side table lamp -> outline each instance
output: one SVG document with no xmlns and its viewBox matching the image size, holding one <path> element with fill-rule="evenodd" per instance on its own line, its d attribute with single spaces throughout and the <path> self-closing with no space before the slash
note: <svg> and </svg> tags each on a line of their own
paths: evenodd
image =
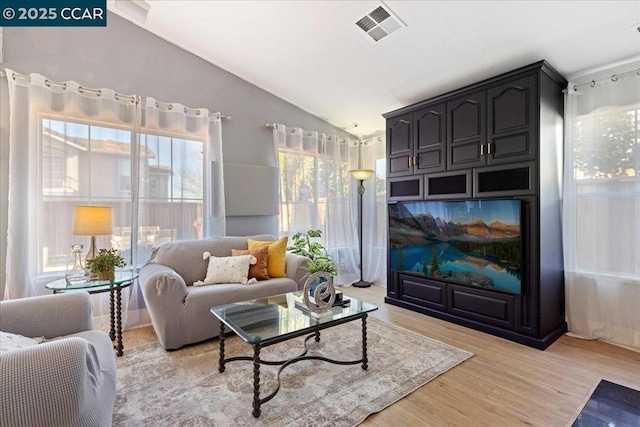
<svg viewBox="0 0 640 427">
<path fill-rule="evenodd" d="M 109 235 L 113 233 L 113 216 L 112 207 L 102 206 L 76 206 L 75 210 L 73 232 L 74 235 L 84 235 L 91 236 L 91 242 L 89 250 L 84 262 L 95 257 L 97 252 L 96 245 L 96 236 L 101 235 Z"/>
</svg>

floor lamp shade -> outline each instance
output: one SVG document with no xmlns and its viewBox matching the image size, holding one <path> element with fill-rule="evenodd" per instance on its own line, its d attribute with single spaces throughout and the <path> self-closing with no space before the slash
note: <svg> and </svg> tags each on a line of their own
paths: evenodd
<svg viewBox="0 0 640 427">
<path fill-rule="evenodd" d="M 113 212 L 112 207 L 102 206 L 76 206 L 75 210 L 73 230 L 73 235 L 86 235 L 91 236 L 91 244 L 85 260 L 93 259 L 96 255 L 96 236 L 101 235 L 109 235 L 113 233 Z"/>
<path fill-rule="evenodd" d="M 350 170 L 350 172 L 355 179 L 360 181 L 364 181 L 368 179 L 374 172 L 374 170 L 370 169 L 353 169 L 355 170 Z"/>
</svg>

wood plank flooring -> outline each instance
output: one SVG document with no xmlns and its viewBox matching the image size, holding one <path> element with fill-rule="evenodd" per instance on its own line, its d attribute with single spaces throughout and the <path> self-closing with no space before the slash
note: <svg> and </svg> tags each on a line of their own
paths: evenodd
<svg viewBox="0 0 640 427">
<path fill-rule="evenodd" d="M 601 378 L 640 390 L 640 353 L 597 341 L 589 341 L 563 336 L 545 351 L 537 350 L 480 332 L 384 303 L 385 289 L 376 285 L 369 288 L 341 288 L 345 294 L 378 305 L 379 310 L 370 315 L 399 326 L 472 352 L 475 356 L 432 381 L 384 410 L 367 418 L 362 427 L 414 426 L 566 426 L 574 417 Z M 124 332 L 125 357 L 128 348 L 157 340 L 152 327 L 145 327 Z"/>
</svg>

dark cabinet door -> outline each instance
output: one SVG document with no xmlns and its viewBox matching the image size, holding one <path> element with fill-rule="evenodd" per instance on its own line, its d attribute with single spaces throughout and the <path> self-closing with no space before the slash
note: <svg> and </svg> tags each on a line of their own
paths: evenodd
<svg viewBox="0 0 640 427">
<path fill-rule="evenodd" d="M 484 147 L 486 136 L 486 91 L 457 98 L 447 103 L 447 165 L 449 170 L 468 168 L 485 165 L 486 161 L 484 157 Z"/>
<path fill-rule="evenodd" d="M 397 117 L 387 120 L 387 169 L 389 177 L 409 175 L 413 173 L 412 159 L 413 155 L 413 112 L 405 115 Z"/>
<path fill-rule="evenodd" d="M 435 172 L 444 171 L 446 167 L 446 103 L 440 103 L 414 112 L 414 127 L 415 159 L 415 172 Z"/>
<path fill-rule="evenodd" d="M 536 159 L 537 148 L 535 142 L 537 138 L 536 132 L 537 126 L 537 75 L 530 76 L 496 86 L 487 90 L 488 110 L 487 164 L 509 163 L 526 160 Z"/>
</svg>

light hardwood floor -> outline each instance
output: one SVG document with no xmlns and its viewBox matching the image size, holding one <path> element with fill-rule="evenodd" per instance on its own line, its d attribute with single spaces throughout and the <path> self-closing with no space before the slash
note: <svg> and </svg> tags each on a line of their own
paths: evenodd
<svg viewBox="0 0 640 427">
<path fill-rule="evenodd" d="M 624 349 L 598 341 L 589 341 L 563 336 L 545 351 L 537 350 L 480 332 L 384 303 L 385 289 L 377 286 L 362 289 L 342 288 L 345 294 L 376 304 L 380 309 L 371 315 L 399 326 L 472 352 L 476 355 L 382 411 L 367 418 L 362 426 L 548 426 L 566 426 L 573 418 L 599 380 L 605 379 L 640 390 L 640 353 Z M 152 328 L 146 327 L 124 332 L 125 357 L 128 348 L 157 340 Z"/>
</svg>

